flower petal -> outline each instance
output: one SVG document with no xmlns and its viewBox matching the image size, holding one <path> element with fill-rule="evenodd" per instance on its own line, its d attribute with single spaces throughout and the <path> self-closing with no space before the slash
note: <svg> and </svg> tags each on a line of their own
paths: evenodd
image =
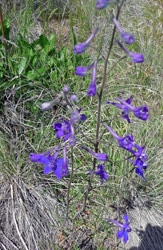
<svg viewBox="0 0 163 250">
<path fill-rule="evenodd" d="M 125 231 L 123 232 L 124 240 L 123 240 L 125 244 L 128 240 L 128 233 Z"/>
<path fill-rule="evenodd" d="M 30 160 L 33 162 L 38 162 L 42 164 L 48 164 L 49 162 L 48 158 L 41 154 L 35 154 L 31 153 L 30 156 Z"/>
<path fill-rule="evenodd" d="M 63 170 L 63 162 L 64 162 L 63 158 L 59 158 L 57 161 L 57 166 L 55 170 L 54 169 L 54 174 L 55 174 L 58 180 L 59 180 L 64 176 L 68 174 L 68 168 Z M 67 160 L 68 162 L 68 159 Z"/>
<path fill-rule="evenodd" d="M 120 231 L 118 231 L 117 234 L 118 239 L 122 238 L 124 235 L 124 230 Z"/>
<path fill-rule="evenodd" d="M 144 56 L 141 54 L 134 53 L 129 51 L 118 41 L 117 42 L 118 44 L 125 52 L 127 54 L 131 57 L 131 61 L 135 63 L 140 63 L 144 62 Z"/>
<path fill-rule="evenodd" d="M 100 10 L 106 8 L 109 4 L 109 3 L 113 1 L 111 0 L 98 0 L 96 3 L 96 9 Z"/>
<path fill-rule="evenodd" d="M 48 173 L 52 172 L 52 170 L 49 165 L 46 165 L 44 168 L 44 172 L 42 173 L 46 174 L 50 174 Z"/>
<path fill-rule="evenodd" d="M 88 41 L 83 42 L 85 43 L 80 43 L 76 45 L 75 46 L 73 50 L 74 54 L 79 54 L 84 52 L 87 48 L 95 36 L 98 30 L 98 28 L 95 29 L 95 30 L 87 40 Z"/>
<path fill-rule="evenodd" d="M 95 61 L 92 74 L 92 81 L 88 88 L 87 93 L 89 96 L 95 96 L 96 94 L 96 77 L 97 65 L 97 61 Z"/>
<path fill-rule="evenodd" d="M 128 222 L 128 217 L 126 213 L 123 217 L 126 222 Z"/>
</svg>

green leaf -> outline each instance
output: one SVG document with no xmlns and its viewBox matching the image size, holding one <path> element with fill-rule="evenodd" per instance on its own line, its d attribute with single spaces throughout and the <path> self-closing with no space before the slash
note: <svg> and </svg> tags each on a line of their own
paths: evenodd
<svg viewBox="0 0 163 250">
<path fill-rule="evenodd" d="M 18 74 L 20 75 L 23 71 L 25 68 L 27 60 L 27 58 L 22 58 L 24 59 L 21 59 L 20 63 L 18 65 Z"/>
<path fill-rule="evenodd" d="M 70 27 L 72 35 L 73 41 L 73 47 L 77 44 L 77 40 L 76 37 L 73 26 L 74 26 L 73 21 L 73 16 L 71 13 L 70 18 Z"/>
<path fill-rule="evenodd" d="M 24 40 L 21 34 L 18 34 L 18 45 L 23 48 L 31 48 L 31 46 L 28 42 Z"/>
<path fill-rule="evenodd" d="M 49 42 L 46 36 L 42 34 L 41 36 L 40 34 L 40 44 L 44 49 L 49 43 Z"/>
<path fill-rule="evenodd" d="M 32 59 L 32 66 L 34 67 L 36 64 L 38 60 L 38 56 L 36 55 L 34 55 Z"/>
<path fill-rule="evenodd" d="M 55 45 L 55 35 L 53 34 L 51 34 L 49 40 L 49 51 L 53 50 Z"/>
<path fill-rule="evenodd" d="M 47 70 L 47 68 L 42 68 L 44 67 L 40 68 L 36 70 L 34 70 L 28 71 L 27 76 L 27 78 L 31 79 L 35 79 L 39 78 L 44 75 Z"/>
<path fill-rule="evenodd" d="M 7 20 L 4 20 L 3 25 L 4 25 L 4 29 L 5 37 L 8 41 L 9 40 L 10 26 L 10 24 L 9 19 L 5 19 Z"/>
</svg>

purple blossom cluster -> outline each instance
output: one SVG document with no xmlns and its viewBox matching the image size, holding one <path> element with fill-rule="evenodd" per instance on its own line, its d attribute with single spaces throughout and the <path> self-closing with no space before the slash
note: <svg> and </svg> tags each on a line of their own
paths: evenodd
<svg viewBox="0 0 163 250">
<path fill-rule="evenodd" d="M 149 167 L 148 166 L 146 162 L 146 161 L 148 158 L 144 150 L 144 147 L 141 147 L 135 143 L 134 145 L 134 139 L 129 133 L 127 136 L 123 137 L 121 137 L 114 132 L 106 123 L 103 124 L 108 131 L 109 129 L 109 131 L 117 141 L 120 147 L 128 151 L 128 152 L 132 153 L 133 156 L 136 157 L 136 160 L 129 160 L 134 163 L 133 164 L 134 166 L 138 166 L 137 167 L 135 170 L 135 171 L 139 176 L 140 174 L 145 182 L 144 172 L 142 171 L 145 170 Z"/>
<path fill-rule="evenodd" d="M 51 155 L 49 151 L 41 154 L 35 154 L 31 153 L 30 156 L 30 160 L 33 162 L 38 162 L 44 165 L 44 174 L 48 174 L 51 172 L 53 172 L 56 176 L 59 181 L 63 176 L 69 175 L 68 174 L 68 162 L 69 162 L 67 158 L 66 157 L 66 146 L 64 147 L 63 154 L 63 158 L 58 158 L 58 154 L 61 147 L 61 145 L 60 143 L 56 150 L 53 156 Z"/>
<path fill-rule="evenodd" d="M 58 180 L 67 175 L 68 175 L 68 166 L 69 160 L 67 159 L 66 152 L 66 144 L 64 144 L 63 149 L 63 158 L 58 158 L 59 151 L 61 147 L 60 143 L 55 151 L 54 155 L 51 155 L 50 151 L 40 154 L 35 154 L 31 153 L 30 156 L 30 160 L 33 162 L 38 162 L 44 165 L 44 174 L 48 174 L 52 171 L 56 176 Z M 53 124 L 53 128 L 56 132 L 56 138 L 62 138 L 62 141 L 65 143 L 69 142 L 70 146 L 74 147 L 76 143 L 75 130 L 74 126 L 75 124 L 80 122 L 80 121 L 84 122 L 87 118 L 85 114 L 81 114 L 82 109 L 84 108 L 80 108 L 76 110 L 73 108 L 69 106 L 70 114 L 70 120 L 68 121 L 62 118 L 61 117 L 60 122 L 58 122 Z M 76 95 L 72 95 L 71 97 L 70 95 L 70 103 L 67 99 L 68 105 L 71 103 L 73 107 L 74 101 L 78 101 L 78 99 Z M 66 100 L 67 98 L 67 94 L 69 93 L 69 87 L 64 85 L 63 90 L 63 95 L 65 95 Z M 45 102 L 44 105 L 43 110 L 45 110 L 49 109 L 49 103 L 51 107 L 51 101 L 45 105 Z"/>
<path fill-rule="evenodd" d="M 75 126 L 81 122 L 85 122 L 87 118 L 85 114 L 81 114 L 82 108 L 76 108 L 75 103 L 79 100 L 75 94 L 69 97 L 69 87 L 65 86 L 62 90 L 63 97 L 66 101 L 67 107 L 70 112 L 70 117 L 68 121 L 62 118 L 52 126 L 56 133 L 56 138 L 60 139 L 60 143 L 52 155 L 50 150 L 41 154 L 30 154 L 30 161 L 40 163 L 44 165 L 44 174 L 48 174 L 52 172 L 55 174 L 58 180 L 69 174 L 68 166 L 69 162 L 66 153 L 67 145 L 73 148 L 76 144 L 76 134 Z M 105 123 L 103 123 L 104 127 L 108 130 L 118 143 L 119 147 L 129 152 L 134 159 L 129 159 L 134 165 L 136 174 L 140 175 L 145 182 L 144 171 L 148 168 L 147 161 L 148 157 L 143 147 L 140 146 L 134 142 L 134 137 L 129 134 L 123 137 L 119 136 L 114 130 Z M 133 98 L 132 96 L 125 100 L 119 98 L 115 98 L 117 102 L 105 101 L 106 104 L 112 105 L 122 110 L 122 118 L 131 123 L 129 115 L 131 112 L 138 119 L 146 121 L 148 117 L 149 108 L 145 105 L 138 107 L 132 105 Z M 98 143 L 99 145 L 98 137 L 95 144 L 94 142 L 94 151 L 82 146 L 80 147 L 94 157 L 94 166 L 93 170 L 88 170 L 88 174 L 100 176 L 101 184 L 109 179 L 109 176 L 106 171 L 106 163 L 109 159 L 107 154 L 99 152 Z M 98 63 L 101 59 L 100 55 L 96 60 L 89 65 L 84 67 L 80 66 L 76 67 L 75 74 L 79 76 L 86 77 L 88 71 L 92 71 L 92 79 L 87 91 L 88 96 L 93 97 L 98 94 L 96 83 Z M 134 41 L 134 36 L 123 29 L 118 21 L 118 14 L 117 18 L 113 17 L 114 28 L 119 32 L 120 38 L 125 45 L 131 45 Z M 126 223 L 122 224 L 112 219 L 109 220 L 122 229 L 116 233 L 119 239 L 122 238 L 125 244 L 128 239 L 128 234 L 131 230 L 128 220 L 127 213 L 123 216 Z M 80 54 L 86 51 L 91 44 L 99 29 L 98 26 L 85 42 L 76 44 L 73 50 L 74 54 Z M 132 63 L 144 63 L 144 55 L 132 52 L 125 48 L 121 42 L 118 40 L 116 41 L 119 46 L 130 58 Z M 107 7 L 111 3 L 117 4 L 117 0 L 98 0 L 96 3 L 96 9 L 101 10 Z M 43 111 L 47 110 L 54 105 L 54 101 L 43 103 L 41 107 Z M 63 158 L 58 157 L 61 147 L 63 148 Z M 98 161 L 105 162 L 101 164 L 96 164 Z"/>
</svg>

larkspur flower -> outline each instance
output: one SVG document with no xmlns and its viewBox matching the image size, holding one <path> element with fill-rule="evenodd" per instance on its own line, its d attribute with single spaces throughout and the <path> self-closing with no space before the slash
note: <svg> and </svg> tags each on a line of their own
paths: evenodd
<svg viewBox="0 0 163 250">
<path fill-rule="evenodd" d="M 84 109 L 82 108 L 79 109 L 75 112 L 71 114 L 70 123 L 71 124 L 78 122 L 80 121 L 78 120 L 85 121 L 87 118 L 88 117 L 84 114 L 80 114 L 80 112 Z"/>
<path fill-rule="evenodd" d="M 144 150 L 144 147 L 141 147 L 135 143 L 136 144 L 133 144 L 134 140 L 132 136 L 128 134 L 127 136 L 123 137 L 121 137 L 114 132 L 108 125 L 104 123 L 104 125 L 114 137 L 118 142 L 119 144 L 119 146 L 133 154 L 135 157 L 136 155 L 136 159 L 135 161 L 130 159 L 129 160 L 134 163 L 133 164 L 134 166 L 138 166 L 135 170 L 137 174 L 141 175 L 145 181 L 145 178 L 143 174 L 143 168 L 144 170 L 149 167 L 148 166 L 146 162 L 146 161 L 148 158 Z M 135 150 L 136 148 L 136 152 Z"/>
<path fill-rule="evenodd" d="M 147 106 L 146 105 L 139 107 L 135 107 L 131 105 L 131 103 L 133 98 L 131 97 L 125 101 L 119 98 L 114 98 L 117 100 L 122 104 L 120 104 L 112 102 L 104 102 L 110 104 L 111 104 L 118 107 L 118 108 L 123 109 L 122 116 L 125 119 L 130 123 L 130 120 L 128 115 L 130 111 L 133 112 L 134 115 L 138 118 L 142 120 L 147 120 L 148 118 L 148 113 L 149 111 Z"/>
<path fill-rule="evenodd" d="M 117 100 L 122 103 L 122 104 L 126 106 L 127 109 L 128 107 L 128 110 L 133 112 L 136 117 L 142 120 L 147 120 L 148 118 L 148 113 L 149 111 L 147 106 L 146 105 L 139 107 L 135 107 L 130 104 L 131 102 L 127 102 L 119 98 L 114 98 Z M 132 101 L 132 99 L 130 100 Z"/>
<path fill-rule="evenodd" d="M 97 166 L 98 168 L 98 170 L 93 172 L 95 173 L 93 174 L 99 175 L 101 179 L 101 181 L 102 185 L 105 179 L 106 181 L 109 177 L 110 176 L 106 173 L 105 169 L 105 165 L 103 164 Z"/>
<path fill-rule="evenodd" d="M 73 124 L 79 122 L 80 120 L 84 122 L 87 118 L 88 117 L 84 114 L 80 114 L 83 108 L 80 108 L 75 112 L 71 114 L 70 121 L 67 121 L 63 119 L 61 119 L 61 123 L 56 123 L 53 125 L 53 129 L 57 131 L 56 133 L 56 137 L 59 138 L 63 137 L 63 141 L 67 141 L 69 138 L 69 143 L 71 146 L 75 146 L 76 140 L 74 132 L 74 129 Z"/>
<path fill-rule="evenodd" d="M 92 75 L 92 81 L 88 88 L 87 93 L 89 96 L 95 96 L 96 94 L 96 78 L 97 64 L 97 60 L 94 64 Z"/>
<path fill-rule="evenodd" d="M 133 144 L 134 140 L 132 136 L 128 134 L 127 136 L 123 137 L 121 137 L 114 132 L 106 123 L 103 123 L 103 124 L 109 131 L 114 137 L 118 142 L 119 146 L 120 147 L 130 152 L 132 149 L 134 145 Z"/>
<path fill-rule="evenodd" d="M 129 51 L 118 41 L 117 40 L 118 45 L 125 51 L 125 53 L 129 55 L 131 59 L 131 62 L 137 63 L 141 63 L 144 62 L 144 56 L 141 54 L 134 53 Z"/>
<path fill-rule="evenodd" d="M 144 171 L 142 170 L 146 170 L 148 167 L 148 165 L 146 161 L 148 158 L 148 157 L 145 151 L 144 152 L 144 147 L 141 147 L 136 144 L 133 146 L 138 150 L 136 151 L 132 150 L 131 152 L 136 156 L 136 160 L 130 160 L 133 164 L 133 165 L 138 167 L 136 168 L 135 171 L 139 176 L 140 174 L 145 182 Z"/>
<path fill-rule="evenodd" d="M 82 76 L 86 76 L 87 71 L 91 69 L 94 65 L 94 63 L 90 64 L 89 66 L 85 67 L 80 67 L 82 66 L 76 67 L 75 72 L 76 75 Z"/>
<path fill-rule="evenodd" d="M 66 171 L 62 171 L 62 167 L 64 162 L 64 159 L 62 158 L 57 159 L 59 151 L 61 147 L 60 143 L 56 150 L 54 156 L 52 156 L 49 152 L 47 156 L 44 155 L 46 154 L 30 154 L 30 160 L 33 162 L 38 162 L 44 165 L 44 174 L 47 174 L 53 171 L 59 181 L 63 176 L 64 176 L 68 174 Z M 68 162 L 68 159 L 67 160 Z"/>
<path fill-rule="evenodd" d="M 84 52 L 90 44 L 95 36 L 98 30 L 98 26 L 93 33 L 91 35 L 84 43 L 80 43 L 76 45 L 75 46 L 73 50 L 74 54 L 79 54 Z"/>
<path fill-rule="evenodd" d="M 112 219 L 109 220 L 118 226 L 119 227 L 123 229 L 119 231 L 118 230 L 117 235 L 118 239 L 121 239 L 123 236 L 123 240 L 125 244 L 128 240 L 128 233 L 131 232 L 131 227 L 129 226 L 128 217 L 126 213 L 124 216 L 125 217 L 123 217 L 126 222 L 123 224 L 120 223 Z"/>
<path fill-rule="evenodd" d="M 109 4 L 110 3 L 115 1 L 111 0 L 98 0 L 96 3 L 96 9 L 100 9 L 99 10 L 106 8 Z"/>
<path fill-rule="evenodd" d="M 105 101 L 105 103 L 114 105 L 115 106 L 121 109 L 123 109 L 122 116 L 122 118 L 126 119 L 129 124 L 130 122 L 130 120 L 128 115 L 129 111 L 128 107 L 125 106 L 127 105 L 120 104 L 113 102 Z M 125 101 L 125 102 L 130 104 L 131 103 L 133 98 L 131 96 L 130 98 Z"/>
<path fill-rule="evenodd" d="M 143 170 L 147 168 L 148 167 L 147 163 L 145 163 L 140 159 L 142 158 L 137 158 L 135 161 L 131 160 L 132 161 L 134 166 L 138 166 L 137 167 L 135 170 L 136 174 L 141 175 L 144 181 L 145 181 L 144 172 Z"/>
<path fill-rule="evenodd" d="M 130 151 L 133 155 L 134 153 L 134 157 L 135 155 L 138 159 L 138 157 L 142 157 L 143 155 L 146 156 L 142 158 L 145 160 L 149 157 L 146 158 L 147 155 L 143 153 L 146 151 L 144 151 L 144 147 L 145 146 L 141 147 L 135 143 L 133 146 L 132 150 Z"/>
<path fill-rule="evenodd" d="M 126 32 L 124 32 L 119 23 L 117 19 L 115 18 L 113 18 L 113 21 L 122 38 L 125 43 L 128 44 L 132 44 L 134 41 L 134 37 L 132 36 L 133 35 Z"/>
<path fill-rule="evenodd" d="M 85 147 L 80 147 L 91 154 L 96 158 L 98 159 L 96 160 L 103 161 L 108 161 L 108 155 L 106 154 L 100 153 L 96 153 L 92 151 Z"/>
<path fill-rule="evenodd" d="M 63 122 L 59 123 L 55 123 L 53 126 L 54 130 L 56 130 L 57 131 L 56 136 L 58 138 L 63 137 L 64 135 L 63 141 L 67 141 L 71 135 L 72 134 L 71 131 L 71 126 L 69 122 L 63 119 L 60 120 Z"/>
</svg>

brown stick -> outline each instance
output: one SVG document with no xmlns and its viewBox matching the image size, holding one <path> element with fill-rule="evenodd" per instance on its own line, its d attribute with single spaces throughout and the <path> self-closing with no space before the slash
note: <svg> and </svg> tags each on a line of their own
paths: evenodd
<svg viewBox="0 0 163 250">
<path fill-rule="evenodd" d="M 5 50 L 6 64 L 8 74 L 9 76 L 9 67 L 8 62 L 7 49 L 5 35 L 3 23 L 3 20 L 1 8 L 0 6 L 0 17 L 1 27 L 3 39 L 3 42 Z"/>
</svg>

